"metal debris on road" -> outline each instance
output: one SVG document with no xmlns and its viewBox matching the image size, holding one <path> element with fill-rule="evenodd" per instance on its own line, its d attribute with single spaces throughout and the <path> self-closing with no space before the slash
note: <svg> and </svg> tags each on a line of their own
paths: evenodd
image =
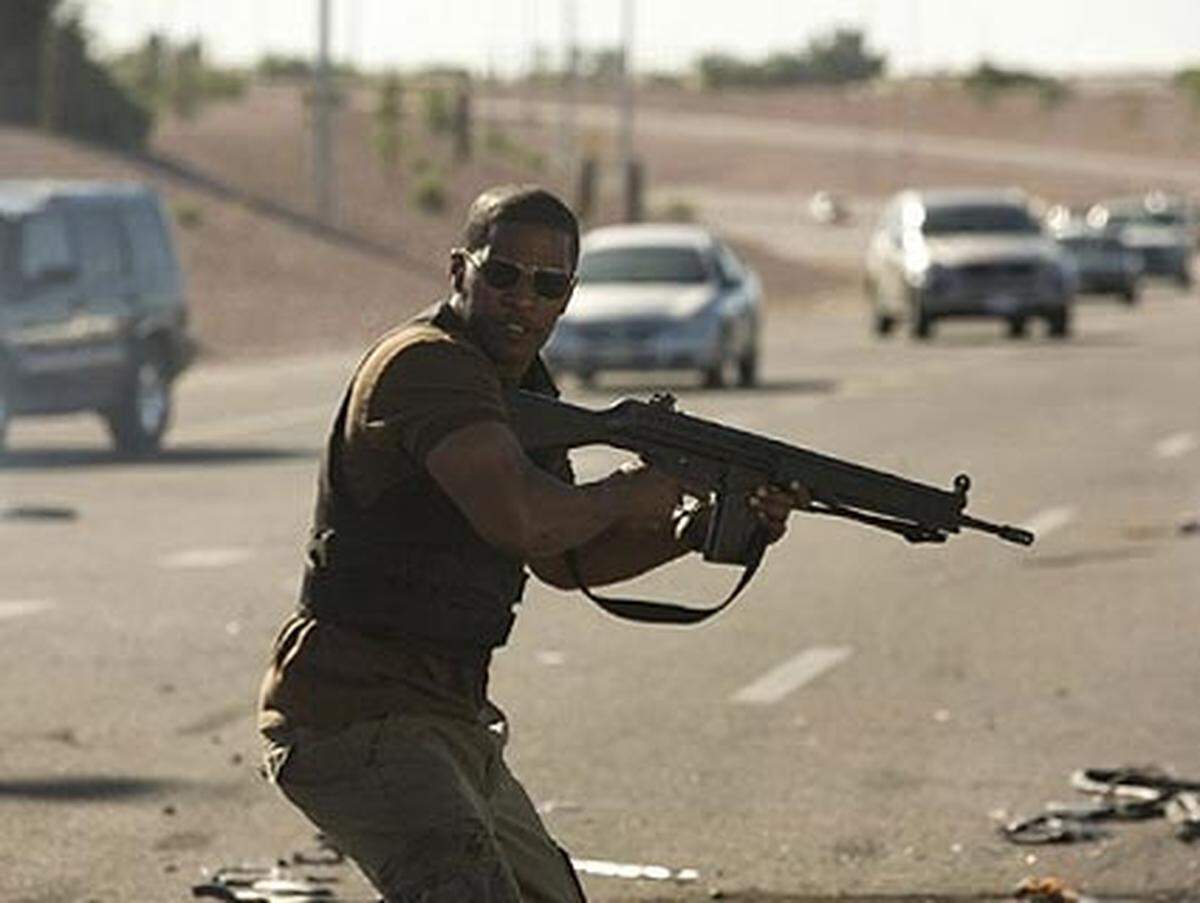
<svg viewBox="0 0 1200 903">
<path fill-rule="evenodd" d="M 312 850 L 305 850 L 293 852 L 292 857 L 292 863 L 299 865 L 339 865 L 346 861 L 345 854 L 333 845 L 325 834 L 317 833 L 314 839 L 317 846 Z"/>
<path fill-rule="evenodd" d="M 582 811 L 583 807 L 581 804 L 568 800 L 555 800 L 551 799 L 543 802 L 537 805 L 536 810 L 538 814 L 545 815 L 557 812 L 577 812 Z"/>
<path fill-rule="evenodd" d="M 1186 791 L 1179 793 L 1169 801 L 1166 807 L 1166 817 L 1176 828 L 1176 835 L 1180 840 L 1190 843 L 1200 838 L 1200 795 L 1192 791 Z"/>
<path fill-rule="evenodd" d="M 579 874 L 635 880 L 642 879 L 660 881 L 671 881 L 685 883 L 697 881 L 700 876 L 698 870 L 691 868 L 674 869 L 659 865 L 626 864 L 599 860 L 571 858 L 572 865 Z"/>
<path fill-rule="evenodd" d="M 1021 844 L 1039 844 L 1066 843 L 1078 841 L 1099 839 L 1108 836 L 1108 832 L 1082 819 L 1042 813 L 1031 817 L 1011 821 L 1001 826 L 1001 833 L 1011 842 Z"/>
<path fill-rule="evenodd" d="M 220 867 L 203 883 L 192 887 L 192 897 L 247 903 L 302 903 L 306 901 L 331 901 L 348 899 L 337 895 L 331 886 L 340 882 L 339 876 L 319 871 L 320 867 L 337 867 L 346 863 L 346 857 L 321 832 L 315 835 L 315 848 L 292 852 L 290 859 L 279 859 L 270 864 L 252 863 Z M 318 868 L 316 872 L 307 869 L 300 871 L 301 866 Z"/>
<path fill-rule="evenodd" d="M 1177 826 L 1175 835 L 1188 842 L 1200 837 L 1200 782 L 1176 778 L 1159 768 L 1150 766 L 1113 769 L 1081 769 L 1072 773 L 1070 781 L 1074 788 L 1093 797 L 1091 802 L 1081 805 L 1049 803 L 1041 814 L 1006 822 L 1000 829 L 1005 838 L 1017 844 L 1039 844 L 1062 843 L 1099 839 L 1108 836 L 1108 832 L 1097 826 L 1096 822 L 1144 820 L 1166 816 Z"/>
<path fill-rule="evenodd" d="M 331 876 L 294 875 L 285 863 L 268 866 L 244 865 L 220 868 L 204 883 L 192 887 L 192 898 L 211 899 L 241 903 L 302 903 L 306 901 L 331 901 L 336 899 L 335 893 L 329 886 L 339 879 Z"/>
</svg>

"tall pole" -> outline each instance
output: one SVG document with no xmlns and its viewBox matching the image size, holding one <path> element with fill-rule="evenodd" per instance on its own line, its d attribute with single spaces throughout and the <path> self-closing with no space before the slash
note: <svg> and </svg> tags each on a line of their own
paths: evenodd
<svg viewBox="0 0 1200 903">
<path fill-rule="evenodd" d="M 334 204 L 332 153 L 332 109 L 333 99 L 330 81 L 330 63 L 329 59 L 330 37 L 331 0 L 318 0 L 318 51 L 314 74 L 313 98 L 314 126 L 313 141 L 314 187 L 318 220 L 327 225 L 333 222 Z"/>
<path fill-rule="evenodd" d="M 633 46 L 634 12 L 633 0 L 622 0 L 622 69 L 621 78 L 619 151 L 625 211 L 625 219 L 630 220 L 637 219 L 633 137 L 634 117 L 633 72 Z"/>
<path fill-rule="evenodd" d="M 568 180 L 574 176 L 577 150 L 576 144 L 577 128 L 578 82 L 577 9 L 577 0 L 562 0 L 563 46 L 564 59 L 562 80 L 563 93 L 560 109 L 560 155 L 562 168 Z"/>
</svg>

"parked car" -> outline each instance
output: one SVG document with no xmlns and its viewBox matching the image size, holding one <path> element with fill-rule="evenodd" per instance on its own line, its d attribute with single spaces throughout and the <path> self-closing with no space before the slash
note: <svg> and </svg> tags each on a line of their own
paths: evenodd
<svg viewBox="0 0 1200 903">
<path fill-rule="evenodd" d="M 639 224 L 604 227 L 589 232 L 582 240 L 578 287 L 543 352 L 550 366 L 557 371 L 571 373 L 587 383 L 602 371 L 631 370 L 645 371 L 698 370 L 706 386 L 719 386 L 734 379 L 743 386 L 753 385 L 758 378 L 760 326 L 763 302 L 760 279 L 725 243 L 700 225 Z"/>
<path fill-rule="evenodd" d="M 1070 220 L 1060 224 L 1053 232 L 1055 239 L 1066 252 L 1074 269 L 1077 293 L 1117 295 L 1130 305 L 1135 304 L 1139 297 L 1139 286 L 1142 270 L 1142 259 L 1139 253 L 1125 244 L 1120 234 L 1092 227 L 1080 220 Z"/>
<path fill-rule="evenodd" d="M 123 453 L 146 453 L 158 447 L 171 419 L 172 382 L 193 358 L 194 344 L 189 335 L 183 280 L 162 203 L 150 187 L 122 182 L 0 181 L 0 448 L 12 417 L 95 410 L 104 420 L 116 448 Z"/>
<path fill-rule="evenodd" d="M 1144 196 L 1117 198 L 1100 202 L 1089 211 L 1088 219 L 1093 225 L 1119 235 L 1121 239 L 1141 256 L 1145 276 L 1167 278 L 1184 287 L 1190 286 L 1193 281 L 1191 262 L 1195 241 L 1186 209 L 1181 203 L 1172 205 L 1166 195 L 1156 192 Z"/>
<path fill-rule="evenodd" d="M 874 332 L 887 336 L 899 323 L 907 322 L 914 337 L 929 338 L 936 322 L 942 318 L 976 317 L 998 318 L 1007 321 L 1010 336 L 1024 336 L 1030 318 L 1044 318 L 1053 337 L 1068 336 L 1074 289 L 1073 272 L 1064 252 L 1042 228 L 1026 195 L 1016 190 L 976 189 L 905 190 L 890 199 L 869 242 L 865 265 L 866 289 L 872 310 Z"/>
</svg>

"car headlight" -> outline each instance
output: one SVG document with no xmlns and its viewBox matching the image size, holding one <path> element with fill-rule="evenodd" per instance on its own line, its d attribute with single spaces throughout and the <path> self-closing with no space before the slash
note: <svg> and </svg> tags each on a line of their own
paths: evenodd
<svg viewBox="0 0 1200 903">
<path fill-rule="evenodd" d="M 694 314 L 681 321 L 674 330 L 677 335 L 693 338 L 706 338 L 714 335 L 719 331 L 720 317 L 718 307 L 714 302 L 706 305 Z"/>
</svg>

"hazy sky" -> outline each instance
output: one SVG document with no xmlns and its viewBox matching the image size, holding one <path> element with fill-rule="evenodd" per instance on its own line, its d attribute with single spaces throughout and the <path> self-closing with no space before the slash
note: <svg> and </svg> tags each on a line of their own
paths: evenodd
<svg viewBox="0 0 1200 903">
<path fill-rule="evenodd" d="M 683 68 L 702 52 L 719 49 L 750 57 L 803 46 L 810 38 L 840 24 L 863 28 L 872 46 L 885 52 L 894 70 L 961 68 L 986 57 L 996 62 L 1055 71 L 1129 69 L 1167 70 L 1200 63 L 1200 0 L 788 0 L 635 0 L 635 63 L 642 70 Z M 564 43 L 566 9 L 575 8 L 579 43 L 588 48 L 618 44 L 622 0 L 332 0 L 334 55 L 370 67 L 410 67 L 432 62 L 449 62 L 509 73 L 528 64 L 534 44 L 543 44 L 556 54 Z M 210 56 L 228 62 L 250 62 L 266 52 L 309 53 L 315 47 L 318 0 L 81 0 L 85 21 L 104 50 L 125 49 L 156 29 L 178 38 L 201 37 Z"/>
</svg>

